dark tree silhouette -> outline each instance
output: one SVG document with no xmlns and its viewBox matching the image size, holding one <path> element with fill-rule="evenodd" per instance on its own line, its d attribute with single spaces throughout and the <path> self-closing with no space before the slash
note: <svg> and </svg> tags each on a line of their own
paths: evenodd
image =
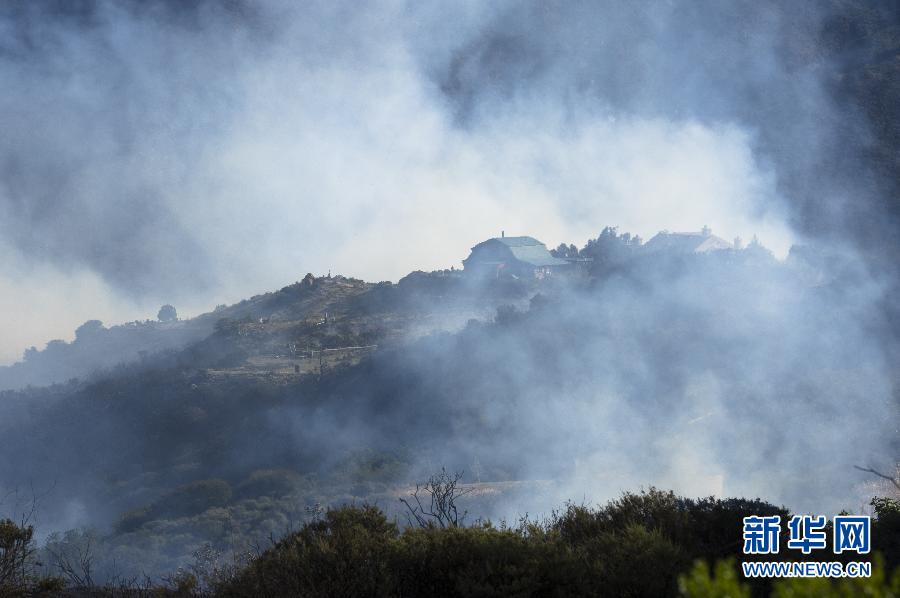
<svg viewBox="0 0 900 598">
<path fill-rule="evenodd" d="M 177 312 L 175 308 L 170 304 L 166 304 L 161 307 L 159 311 L 157 316 L 160 322 L 171 322 L 177 320 Z"/>
<path fill-rule="evenodd" d="M 88 339 L 104 330 L 104 326 L 100 320 L 89 320 L 77 328 L 75 332 L 76 340 L 83 340 Z"/>
</svg>

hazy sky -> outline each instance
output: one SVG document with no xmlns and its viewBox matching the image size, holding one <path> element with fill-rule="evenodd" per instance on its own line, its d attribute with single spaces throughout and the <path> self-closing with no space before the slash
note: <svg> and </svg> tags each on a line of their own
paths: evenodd
<svg viewBox="0 0 900 598">
<path fill-rule="evenodd" d="M 328 270 L 371 280 L 398 279 L 411 270 L 459 266 L 470 246 L 501 231 L 581 245 L 608 224 L 648 238 L 660 230 L 698 230 L 705 224 L 726 239 L 756 235 L 779 256 L 806 233 L 794 189 L 826 184 L 822 153 L 834 151 L 835 122 L 852 123 L 854 116 L 837 113 L 822 89 L 819 58 L 784 44 L 815 30 L 823 14 L 755 3 L 699 8 L 691 2 L 666 1 L 641 4 L 554 2 L 375 3 L 364 7 L 342 2 L 244 4 L 240 2 L 26 3 L 0 9 L 0 300 L 11 317 L 0 323 L 0 362 L 14 361 L 25 347 L 71 336 L 75 326 L 92 317 L 108 323 L 154 316 L 160 304 L 170 302 L 187 316 Z M 826 224 L 840 218 L 844 199 L 836 196 L 817 212 Z"/>
</svg>

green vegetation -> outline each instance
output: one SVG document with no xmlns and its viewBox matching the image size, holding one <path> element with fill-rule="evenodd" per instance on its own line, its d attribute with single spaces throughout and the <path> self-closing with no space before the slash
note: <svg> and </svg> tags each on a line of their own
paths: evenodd
<svg viewBox="0 0 900 598">
<path fill-rule="evenodd" d="M 195 546 L 192 563 L 151 580 L 107 575 L 102 583 L 95 578 L 98 550 L 104 542 L 120 559 L 150 540 L 156 554 L 166 550 L 159 543 L 187 533 L 189 528 L 225 515 L 222 505 L 253 488 L 292 496 L 309 481 L 285 471 L 260 471 L 235 490 L 220 479 L 186 485 L 155 502 L 148 510 L 173 517 L 169 526 L 151 518 L 134 531 L 105 539 L 85 530 L 52 535 L 41 549 L 37 548 L 31 526 L 0 520 L 0 596 L 56 595 L 67 592 L 81 596 L 464 596 L 672 596 L 707 597 L 900 595 L 897 542 L 900 501 L 886 498 L 874 499 L 873 535 L 879 553 L 873 556 L 872 578 L 839 580 L 786 580 L 744 579 L 740 570 L 742 518 L 749 515 L 791 515 L 784 509 L 757 499 L 689 499 L 658 489 L 625 494 L 601 507 L 571 504 L 543 519 L 522 518 L 514 523 L 477 520 L 466 526 L 456 504 L 469 496 L 456 477 L 443 471 L 418 488 L 420 501 L 407 500 L 410 525 L 404 527 L 378 507 L 367 504 L 305 510 L 305 522 L 265 548 L 251 542 L 229 554 L 207 543 Z M 801 560 L 800 554 L 782 550 L 778 559 Z M 259 498 L 238 502 L 245 508 L 260 508 Z"/>
<path fill-rule="evenodd" d="M 601 508 L 571 505 L 542 522 L 524 519 L 514 526 L 483 521 L 468 527 L 431 524 L 401 530 L 374 506 L 346 507 L 330 511 L 277 543 L 239 572 L 210 589 L 220 596 L 426 596 L 635 596 L 748 597 L 752 595 L 797 596 L 897 596 L 900 589 L 900 569 L 892 577 L 884 558 L 875 558 L 872 579 L 831 581 L 827 580 L 742 580 L 739 567 L 741 518 L 750 514 L 788 514 L 782 509 L 758 500 L 687 499 L 654 489 L 636 494 L 627 494 Z M 876 537 L 883 538 L 890 534 L 883 519 L 876 520 Z"/>
<path fill-rule="evenodd" d="M 849 598 L 857 596 L 892 598 L 900 595 L 900 568 L 889 574 L 882 558 L 876 557 L 873 563 L 872 576 L 867 578 L 832 580 L 821 578 L 801 579 L 797 578 L 776 580 L 772 583 L 770 595 L 774 598 Z M 753 594 L 749 585 L 741 581 L 739 566 L 730 560 L 717 562 L 713 574 L 705 561 L 698 561 L 688 574 L 682 575 L 679 579 L 679 589 L 682 595 L 691 598 L 750 598 Z"/>
<path fill-rule="evenodd" d="M 54 595 L 66 589 L 64 579 L 53 576 L 42 576 L 37 573 L 35 556 L 37 552 L 34 537 L 34 528 L 26 521 L 18 523 L 8 519 L 1 519 L 0 524 L 0 596 L 11 598 L 40 595 Z"/>
</svg>

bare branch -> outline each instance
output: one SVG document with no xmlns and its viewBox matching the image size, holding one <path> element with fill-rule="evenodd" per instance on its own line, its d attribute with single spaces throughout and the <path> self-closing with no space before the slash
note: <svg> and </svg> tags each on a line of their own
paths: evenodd
<svg viewBox="0 0 900 598">
<path fill-rule="evenodd" d="M 69 533 L 60 541 L 48 542 L 46 549 L 53 560 L 53 564 L 72 585 L 78 588 L 94 588 L 93 574 L 94 557 L 94 543 L 95 539 L 93 533 L 88 530 L 80 534 Z"/>
<path fill-rule="evenodd" d="M 884 474 L 870 467 L 866 468 L 860 466 L 854 465 L 854 468 L 861 471 L 875 475 L 885 480 L 889 481 L 900 491 L 900 478 Z"/>
<path fill-rule="evenodd" d="M 462 526 L 468 511 L 460 512 L 456 504 L 457 500 L 470 493 L 472 489 L 461 489 L 458 484 L 463 475 L 461 471 L 451 475 L 442 468 L 441 473 L 431 476 L 424 486 L 416 485 L 416 489 L 410 495 L 412 501 L 400 497 L 400 501 L 407 509 L 407 519 L 410 525 L 415 524 L 422 528 L 437 526 L 442 528 Z M 420 493 L 428 494 L 429 504 L 427 508 L 423 505 Z"/>
</svg>

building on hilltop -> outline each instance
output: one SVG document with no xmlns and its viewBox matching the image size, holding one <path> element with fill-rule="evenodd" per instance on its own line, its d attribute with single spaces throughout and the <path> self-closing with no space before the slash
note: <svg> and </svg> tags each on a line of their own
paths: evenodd
<svg viewBox="0 0 900 598">
<path fill-rule="evenodd" d="M 657 252 L 662 251 L 672 253 L 706 253 L 719 250 L 734 249 L 735 245 L 711 233 L 710 227 L 704 226 L 700 232 L 674 232 L 662 231 L 649 240 L 643 247 L 644 252 Z"/>
<path fill-rule="evenodd" d="M 573 267 L 570 261 L 552 256 L 545 244 L 529 236 L 507 237 L 503 234 L 498 238 L 493 238 L 482 242 L 471 248 L 471 252 L 468 258 L 463 261 L 465 274 L 489 277 L 542 278 L 566 271 Z"/>
</svg>

